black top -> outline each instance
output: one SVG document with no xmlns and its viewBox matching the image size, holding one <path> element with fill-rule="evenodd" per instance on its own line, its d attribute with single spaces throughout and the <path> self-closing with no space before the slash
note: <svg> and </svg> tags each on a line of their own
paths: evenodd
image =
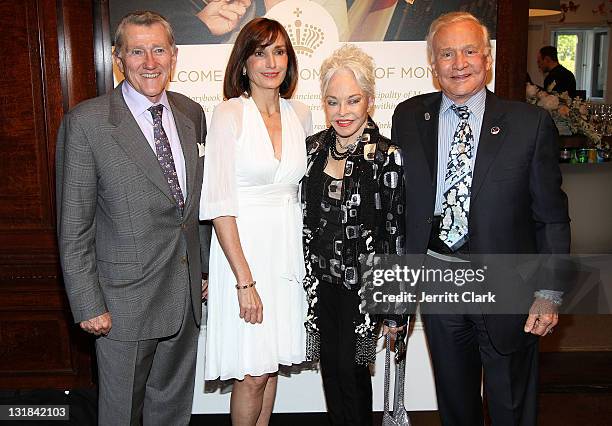
<svg viewBox="0 0 612 426">
<path fill-rule="evenodd" d="M 321 204 L 329 203 L 330 195 L 338 198 L 341 214 L 340 220 L 342 241 L 340 254 L 342 275 L 345 287 L 358 291 L 361 285 L 360 270 L 360 261 L 370 253 L 387 254 L 403 254 L 404 234 L 404 184 L 400 150 L 378 132 L 378 127 L 370 120 L 354 153 L 350 155 L 346 162 L 341 186 L 335 184 L 323 191 L 324 170 L 329 151 L 329 147 L 336 139 L 335 131 L 331 128 L 307 138 L 308 171 L 302 182 L 302 202 L 304 221 L 304 232 L 309 236 L 304 242 L 309 256 L 320 254 L 317 250 L 326 244 L 317 243 L 323 233 L 328 231 L 325 220 L 330 217 L 321 217 L 321 212 L 329 208 L 326 204 L 322 210 Z M 306 262 L 312 263 L 313 258 L 306 257 Z"/>
<path fill-rule="evenodd" d="M 544 81 L 544 87 L 546 91 L 551 92 L 551 91 L 559 93 L 568 92 L 568 95 L 572 98 L 576 96 L 576 81 L 573 73 L 561 65 L 559 64 L 549 72 Z"/>
<path fill-rule="evenodd" d="M 342 189 L 342 179 L 337 179 L 324 173 L 311 176 L 312 188 L 321 194 L 321 201 L 319 211 L 319 228 L 311 242 L 311 252 L 314 257 L 312 261 L 313 272 L 321 282 L 325 282 L 337 285 L 342 285 L 342 258 L 343 230 L 341 205 Z"/>
</svg>

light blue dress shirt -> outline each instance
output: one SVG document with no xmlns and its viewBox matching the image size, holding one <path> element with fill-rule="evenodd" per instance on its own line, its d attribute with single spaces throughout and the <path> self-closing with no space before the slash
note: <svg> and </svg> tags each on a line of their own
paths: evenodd
<svg viewBox="0 0 612 426">
<path fill-rule="evenodd" d="M 137 91 L 126 81 L 122 86 L 122 91 L 123 97 L 129 109 L 140 128 L 152 150 L 156 153 L 154 138 L 153 123 L 153 118 L 151 112 L 147 110 L 152 106 L 160 104 L 164 106 L 162 117 L 162 125 L 169 141 L 180 187 L 185 201 L 187 200 L 186 174 L 184 157 L 172 111 L 165 90 L 162 94 L 159 102 L 155 103 L 151 102 L 147 97 Z"/>
</svg>

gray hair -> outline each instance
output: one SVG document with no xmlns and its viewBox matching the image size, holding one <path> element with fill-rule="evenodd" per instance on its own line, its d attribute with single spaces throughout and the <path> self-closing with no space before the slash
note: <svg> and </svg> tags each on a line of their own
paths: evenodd
<svg viewBox="0 0 612 426">
<path fill-rule="evenodd" d="M 128 14 L 123 17 L 117 27 L 114 38 L 115 44 L 114 54 L 119 57 L 122 50 L 125 44 L 125 29 L 127 25 L 147 26 L 148 27 L 158 23 L 162 25 L 166 31 L 168 39 L 173 51 L 176 51 L 174 32 L 170 24 L 166 19 L 166 18 L 156 12 L 150 11 L 136 11 Z"/>
<path fill-rule="evenodd" d="M 375 96 L 375 86 L 374 63 L 372 57 L 356 46 L 352 44 L 346 44 L 334 51 L 331 56 L 324 60 L 320 68 L 320 80 L 321 96 L 324 97 L 329 83 L 335 72 L 341 69 L 346 69 L 353 73 L 358 84 L 367 96 L 373 99 Z"/>
<path fill-rule="evenodd" d="M 433 49 L 433 41 L 436 34 L 442 27 L 459 22 L 472 22 L 478 26 L 481 30 L 483 39 L 483 43 L 485 47 L 485 55 L 490 57 L 491 51 L 491 42 L 489 32 L 486 26 L 481 23 L 475 16 L 467 12 L 451 12 L 442 15 L 432 22 L 429 29 L 429 32 L 426 39 L 427 43 L 427 50 L 430 62 L 432 64 L 436 62 L 435 53 Z"/>
</svg>

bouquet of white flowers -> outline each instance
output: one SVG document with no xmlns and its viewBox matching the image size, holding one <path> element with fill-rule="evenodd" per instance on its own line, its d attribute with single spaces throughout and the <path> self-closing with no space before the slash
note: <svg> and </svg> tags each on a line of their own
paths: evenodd
<svg viewBox="0 0 612 426">
<path fill-rule="evenodd" d="M 550 112 L 552 117 L 560 131 L 560 134 L 564 134 L 564 129 L 568 129 L 573 134 L 581 134 L 587 137 L 591 144 L 596 148 L 608 150 L 609 148 L 608 144 L 602 141 L 601 135 L 599 135 L 594 127 L 588 120 L 588 103 L 577 97 L 571 99 L 567 92 L 559 93 L 554 92 L 548 93 L 535 85 L 527 83 L 526 88 L 526 99 L 528 103 L 537 105 L 545 109 Z"/>
</svg>

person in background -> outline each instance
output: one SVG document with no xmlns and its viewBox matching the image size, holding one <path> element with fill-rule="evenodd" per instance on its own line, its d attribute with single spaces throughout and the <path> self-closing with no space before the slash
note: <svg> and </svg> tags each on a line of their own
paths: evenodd
<svg viewBox="0 0 612 426">
<path fill-rule="evenodd" d="M 576 80 L 574 74 L 558 62 L 558 55 L 556 47 L 552 46 L 544 46 L 539 51 L 537 55 L 537 64 L 539 68 L 545 75 L 544 84 L 544 89 L 548 92 L 555 92 L 560 93 L 567 92 L 572 99 L 576 96 Z"/>
<path fill-rule="evenodd" d="M 206 271 L 210 232 L 198 224 L 198 212 L 204 161 L 198 150 L 206 135 L 205 115 L 200 105 L 183 95 L 165 90 L 178 56 L 171 25 L 154 11 L 128 13 L 121 21 L 116 31 L 114 61 L 125 78 L 111 93 L 83 102 L 65 115 L 58 136 L 56 161 L 58 241 L 65 286 L 74 318 L 84 330 L 95 335 L 99 391 L 98 417 L 100 425 L 187 425 L 191 417 L 198 332 L 202 309 L 202 270 Z"/>
<path fill-rule="evenodd" d="M 375 318 L 360 313 L 361 261 L 371 254 L 402 254 L 404 241 L 404 182 L 400 150 L 383 136 L 369 114 L 374 105 L 375 88 L 374 65 L 372 58 L 354 45 L 344 45 L 324 61 L 320 70 L 322 102 L 329 128 L 307 138 L 308 172 L 302 181 L 301 196 L 304 221 L 304 249 L 307 274 L 304 285 L 308 295 L 309 307 L 307 326 L 307 356 L 309 360 L 320 360 L 323 384 L 330 422 L 334 425 L 372 425 L 372 391 L 369 364 L 375 362 Z M 397 327 L 406 320 L 400 317 L 391 317 Z"/>
<path fill-rule="evenodd" d="M 434 74 L 442 91 L 413 97 L 397 105 L 392 121 L 392 141 L 403 149 L 406 186 L 406 254 L 429 254 L 434 258 L 445 258 L 457 261 L 472 254 L 569 253 L 570 235 L 567 198 L 561 187 L 556 128 L 548 112 L 526 103 L 502 100 L 486 89 L 487 75 L 492 66 L 491 47 L 487 28 L 470 13 L 455 12 L 439 16 L 431 25 L 427 39 L 428 51 Z M 432 360 L 440 415 L 443 425 L 483 426 L 481 384 L 483 379 L 489 414 L 494 425 L 537 425 L 538 337 L 551 333 L 558 321 L 558 308 L 563 294 L 554 280 L 541 280 L 539 289 L 528 295 L 529 313 L 506 315 L 475 313 L 450 313 L 422 315 Z"/>
<path fill-rule="evenodd" d="M 296 55 L 286 31 L 279 22 L 264 18 L 256 18 L 245 25 L 234 44 L 226 69 L 223 88 L 225 100 L 215 108 L 207 139 L 200 219 L 213 219 L 214 232 L 211 244 L 205 370 L 205 380 L 234 380 L 231 398 L 231 417 L 233 425 L 266 425 L 269 421 L 275 400 L 278 366 L 297 364 L 305 360 L 305 333 L 303 325 L 306 311 L 305 296 L 302 286 L 305 271 L 302 255 L 302 219 L 298 195 L 298 185 L 306 170 L 306 153 L 304 140 L 311 132 L 311 114 L 306 106 L 290 99 L 296 87 L 298 76 Z"/>
</svg>

